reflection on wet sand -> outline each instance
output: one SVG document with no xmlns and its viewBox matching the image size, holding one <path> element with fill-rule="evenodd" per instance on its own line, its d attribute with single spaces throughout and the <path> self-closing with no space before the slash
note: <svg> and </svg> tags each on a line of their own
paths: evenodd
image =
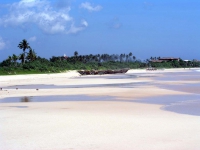
<svg viewBox="0 0 200 150">
<path fill-rule="evenodd" d="M 43 102 L 66 101 L 115 101 L 130 102 L 134 102 L 154 104 L 158 104 L 163 105 L 162 109 L 165 110 L 183 114 L 198 115 L 200 116 L 200 89 L 199 72 L 185 72 L 181 73 L 167 73 L 163 74 L 161 73 L 156 75 L 152 74 L 148 75 L 148 77 L 153 79 L 153 81 L 145 82 L 135 82 L 125 83 L 103 84 L 93 84 L 71 85 L 55 85 L 51 84 L 47 85 L 43 84 L 24 85 L 20 85 L 5 87 L 3 88 L 8 90 L 11 89 L 45 89 L 68 88 L 88 88 L 93 87 L 100 88 L 104 87 L 121 88 L 131 88 L 147 86 L 155 86 L 164 89 L 184 92 L 189 94 L 187 95 L 169 95 L 153 97 L 143 98 L 135 100 L 131 99 L 124 100 L 116 99 L 116 97 L 108 96 L 98 96 L 76 95 L 70 95 L 62 96 L 64 95 L 44 96 L 39 96 L 20 98 L 22 97 L 15 97 L 5 98 L 0 101 L 2 103 L 14 103 L 22 101 L 27 102 L 31 100 L 31 102 Z M 104 76 L 87 76 L 76 78 L 77 80 L 92 79 L 96 78 L 113 79 L 122 79 L 138 78 L 142 77 L 147 74 L 139 73 L 141 74 L 120 74 Z M 195 81 L 197 82 L 188 83 L 188 81 Z M 181 84 L 175 84 L 180 82 L 182 80 Z M 165 83 L 167 80 L 168 84 Z"/>
</svg>

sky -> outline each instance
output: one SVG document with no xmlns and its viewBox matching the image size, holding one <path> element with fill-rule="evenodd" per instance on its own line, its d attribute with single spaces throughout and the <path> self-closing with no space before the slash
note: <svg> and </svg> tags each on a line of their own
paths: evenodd
<svg viewBox="0 0 200 150">
<path fill-rule="evenodd" d="M 18 44 L 25 38 L 37 54 L 42 57 L 49 58 L 53 56 L 62 56 L 65 54 L 71 57 L 77 50 L 79 55 L 92 54 L 119 54 L 132 52 L 137 59 L 144 60 L 151 57 L 179 57 L 183 59 L 196 59 L 200 60 L 200 1 L 198 0 L 137 0 L 76 0 L 8 0 L 4 1 L 0 1 L 0 62 L 9 57 L 7 56 L 14 54 L 18 55 L 23 52 L 18 48 Z"/>
</svg>

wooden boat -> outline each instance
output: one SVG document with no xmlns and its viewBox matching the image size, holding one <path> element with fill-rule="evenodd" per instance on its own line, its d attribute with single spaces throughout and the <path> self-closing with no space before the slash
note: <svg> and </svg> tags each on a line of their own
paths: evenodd
<svg viewBox="0 0 200 150">
<path fill-rule="evenodd" d="M 110 74 L 125 73 L 130 69 L 124 68 L 126 69 L 112 70 L 89 70 L 91 71 L 87 70 L 79 70 L 78 73 L 80 73 L 82 75 L 97 75 Z"/>
</svg>

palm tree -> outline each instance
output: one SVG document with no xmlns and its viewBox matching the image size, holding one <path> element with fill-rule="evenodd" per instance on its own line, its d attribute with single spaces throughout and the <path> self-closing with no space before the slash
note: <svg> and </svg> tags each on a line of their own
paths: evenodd
<svg viewBox="0 0 200 150">
<path fill-rule="evenodd" d="M 74 53 L 75 63 L 77 61 L 78 53 L 76 50 Z"/>
<path fill-rule="evenodd" d="M 129 59 L 128 57 L 129 61 L 130 61 L 132 54 L 132 52 L 129 53 Z"/>
<path fill-rule="evenodd" d="M 22 61 L 23 65 L 25 62 L 25 53 L 26 49 L 29 49 L 30 47 L 28 42 L 26 42 L 28 41 L 24 39 L 19 43 L 18 47 L 23 50 L 23 57 L 24 59 Z"/>
<path fill-rule="evenodd" d="M 74 53 L 75 58 L 76 57 L 78 56 L 78 52 L 76 50 Z"/>
<path fill-rule="evenodd" d="M 123 58 L 123 54 L 120 54 L 120 62 L 122 62 Z"/>
<path fill-rule="evenodd" d="M 124 62 L 125 62 L 125 58 L 126 56 L 124 52 L 123 57 Z"/>
<path fill-rule="evenodd" d="M 30 61 L 32 61 L 36 60 L 36 56 L 37 58 L 35 51 L 31 48 L 29 48 L 29 52 L 26 58 Z"/>
<path fill-rule="evenodd" d="M 128 62 L 128 59 L 129 55 L 126 55 L 126 62 Z"/>
<path fill-rule="evenodd" d="M 12 56 L 12 59 L 16 66 L 16 64 L 18 59 L 18 55 L 17 57 L 14 53 Z"/>
<path fill-rule="evenodd" d="M 26 62 L 25 61 L 24 53 L 23 53 L 19 55 L 18 59 L 21 60 L 22 65 L 24 63 L 22 62 Z"/>
<path fill-rule="evenodd" d="M 136 57 L 134 55 L 133 58 L 134 62 L 136 59 Z"/>
<path fill-rule="evenodd" d="M 9 64 L 10 66 L 12 62 L 12 57 L 10 56 L 8 56 L 7 60 Z"/>
<path fill-rule="evenodd" d="M 89 62 L 91 62 L 93 57 L 93 55 L 91 53 L 89 56 Z"/>
<path fill-rule="evenodd" d="M 104 54 L 101 54 L 100 57 L 100 59 L 103 63 L 104 59 Z"/>
<path fill-rule="evenodd" d="M 102 55 L 98 54 L 97 55 L 98 62 L 101 62 L 101 56 Z"/>
</svg>

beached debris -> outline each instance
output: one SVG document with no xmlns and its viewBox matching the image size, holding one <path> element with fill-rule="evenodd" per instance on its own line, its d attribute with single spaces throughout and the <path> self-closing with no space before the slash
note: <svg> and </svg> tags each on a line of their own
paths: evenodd
<svg viewBox="0 0 200 150">
<path fill-rule="evenodd" d="M 158 69 L 156 68 L 150 67 L 145 70 L 147 71 L 156 71 Z"/>
<path fill-rule="evenodd" d="M 21 98 L 21 102 L 30 102 L 30 98 L 25 96 L 26 97 Z"/>
<path fill-rule="evenodd" d="M 125 69 L 111 70 L 79 70 L 78 73 L 80 73 L 82 75 L 97 75 L 110 74 L 125 73 L 130 69 L 125 68 Z"/>
</svg>

